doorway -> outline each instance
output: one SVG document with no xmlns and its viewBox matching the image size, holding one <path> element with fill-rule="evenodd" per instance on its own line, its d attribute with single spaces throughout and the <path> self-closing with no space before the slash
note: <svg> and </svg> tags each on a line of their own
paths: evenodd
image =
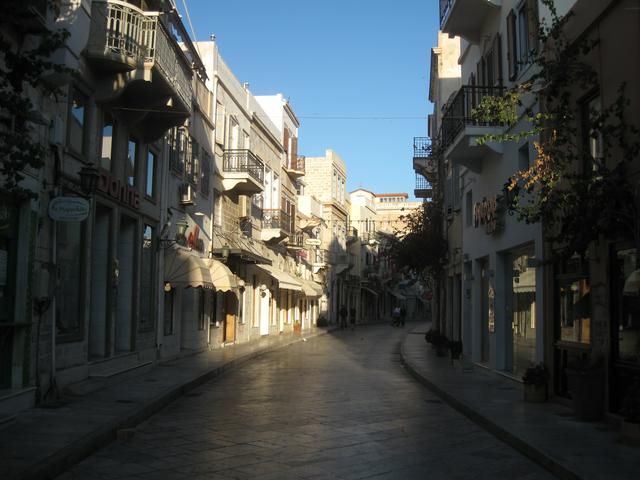
<svg viewBox="0 0 640 480">
<path fill-rule="evenodd" d="M 480 300 L 480 330 L 481 354 L 480 359 L 481 363 L 488 364 L 490 360 L 490 343 L 489 339 L 490 327 L 490 318 L 492 306 L 493 296 L 492 288 L 489 281 L 489 277 L 488 260 L 481 260 L 479 264 L 481 277 Z"/>
<path fill-rule="evenodd" d="M 231 292 L 225 292 L 224 297 L 224 322 L 223 343 L 235 343 L 235 324 L 238 302 L 236 295 Z"/>
<path fill-rule="evenodd" d="M 91 312 L 89 324 L 89 359 L 108 357 L 110 353 L 108 334 L 108 328 L 111 309 L 109 304 L 110 264 L 110 228 L 111 210 L 99 204 L 96 208 L 92 250 L 91 287 Z"/>
<path fill-rule="evenodd" d="M 117 267 L 118 271 L 116 323 L 115 334 L 115 352 L 128 352 L 132 350 L 133 338 L 134 307 L 135 265 L 135 253 L 137 221 L 133 218 L 121 216 L 118 244 L 118 256 Z"/>
</svg>

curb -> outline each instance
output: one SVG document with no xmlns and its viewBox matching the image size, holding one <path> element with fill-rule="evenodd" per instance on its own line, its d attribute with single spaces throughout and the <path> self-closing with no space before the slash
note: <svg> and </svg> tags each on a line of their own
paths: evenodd
<svg viewBox="0 0 640 480">
<path fill-rule="evenodd" d="M 288 342 L 274 346 L 268 346 L 262 349 L 251 352 L 222 364 L 214 369 L 199 374 L 182 384 L 174 387 L 156 397 L 140 405 L 137 411 L 113 420 L 90 433 L 78 439 L 15 476 L 14 480 L 46 480 L 51 479 L 61 474 L 93 453 L 117 439 L 118 430 L 133 428 L 188 392 L 220 376 L 227 371 L 240 366 L 251 360 L 287 347 L 302 341 L 303 335 Z M 303 337 L 309 339 L 324 335 L 332 330 L 318 330 L 313 334 Z"/>
<path fill-rule="evenodd" d="M 560 463 L 544 452 L 514 435 L 487 417 L 478 412 L 453 396 L 419 373 L 417 368 L 407 358 L 405 351 L 405 341 L 401 345 L 400 354 L 401 362 L 409 374 L 443 400 L 450 406 L 504 442 L 557 477 L 563 480 L 584 480 L 580 476 Z"/>
</svg>

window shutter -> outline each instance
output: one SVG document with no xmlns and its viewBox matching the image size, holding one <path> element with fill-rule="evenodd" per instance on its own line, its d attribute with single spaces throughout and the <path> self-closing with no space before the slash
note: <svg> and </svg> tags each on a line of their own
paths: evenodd
<svg viewBox="0 0 640 480">
<path fill-rule="evenodd" d="M 528 40 L 529 52 L 526 52 L 528 58 L 531 52 L 537 51 L 538 47 L 539 35 L 538 36 L 539 23 L 538 0 L 527 0 L 527 4 L 526 6 L 527 10 L 528 30 L 529 38 Z"/>
<path fill-rule="evenodd" d="M 515 13 L 512 9 L 507 16 L 507 49 L 508 71 L 509 80 L 514 80 L 517 74 L 517 58 L 516 45 L 517 45 L 515 32 L 516 22 L 516 17 Z"/>
<path fill-rule="evenodd" d="M 502 57 L 501 40 L 501 36 L 498 32 L 494 38 L 492 50 L 493 60 L 493 77 L 494 85 L 503 85 Z"/>
<path fill-rule="evenodd" d="M 291 150 L 290 154 L 291 158 L 291 167 L 297 168 L 297 151 L 298 141 L 297 137 L 293 136 L 291 138 Z"/>
<path fill-rule="evenodd" d="M 216 143 L 224 146 L 225 132 L 225 124 L 226 120 L 225 107 L 221 104 L 217 102 L 216 111 L 215 138 Z"/>
</svg>

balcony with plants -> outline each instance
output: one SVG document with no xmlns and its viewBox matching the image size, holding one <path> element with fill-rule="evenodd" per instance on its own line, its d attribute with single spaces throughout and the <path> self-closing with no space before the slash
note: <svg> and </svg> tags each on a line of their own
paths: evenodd
<svg viewBox="0 0 640 480">
<path fill-rule="evenodd" d="M 450 102 L 446 105 L 442 119 L 441 142 L 439 147 L 445 157 L 456 163 L 463 165 L 475 172 L 481 171 L 483 158 L 489 155 L 502 153 L 502 145 L 496 142 L 490 142 L 478 143 L 478 139 L 493 134 L 500 134 L 503 130 L 503 123 L 499 117 L 489 120 L 478 120 L 473 111 L 479 104 L 493 97 L 498 98 L 503 96 L 505 89 L 501 86 L 489 86 L 463 85 Z"/>
<path fill-rule="evenodd" d="M 502 0 L 440 0 L 440 29 L 445 33 L 455 36 L 460 36 L 472 43 L 479 43 L 481 39 L 482 29 L 484 24 L 492 14 L 499 13 L 502 4 Z"/>
<path fill-rule="evenodd" d="M 101 102 L 112 102 L 123 109 L 129 123 L 136 123 L 149 141 L 156 138 L 169 128 L 183 123 L 190 113 L 192 102 L 192 63 L 180 46 L 176 25 L 171 13 L 143 10 L 130 3 L 118 0 L 96 0 L 91 3 L 91 21 L 89 38 L 84 55 L 96 70 L 102 74 L 102 82 L 98 89 L 97 100 Z"/>
<path fill-rule="evenodd" d="M 222 182 L 225 191 L 234 191 L 239 194 L 246 195 L 252 195 L 262 192 L 264 188 L 264 163 L 254 153 L 247 149 L 226 149 L 223 155 Z"/>
</svg>

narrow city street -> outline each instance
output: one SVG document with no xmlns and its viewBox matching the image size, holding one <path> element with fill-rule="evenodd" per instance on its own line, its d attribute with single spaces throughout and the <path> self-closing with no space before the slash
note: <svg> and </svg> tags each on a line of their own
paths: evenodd
<svg viewBox="0 0 640 480">
<path fill-rule="evenodd" d="M 130 432 L 122 432 L 120 439 L 98 452 L 58 478 L 63 479 L 262 479 L 306 478 L 321 479 L 533 479 L 553 478 L 550 474 L 449 407 L 410 377 L 400 363 L 399 346 L 408 330 L 380 325 L 358 328 L 354 331 L 338 331 L 270 353 L 190 392 Z"/>
</svg>

